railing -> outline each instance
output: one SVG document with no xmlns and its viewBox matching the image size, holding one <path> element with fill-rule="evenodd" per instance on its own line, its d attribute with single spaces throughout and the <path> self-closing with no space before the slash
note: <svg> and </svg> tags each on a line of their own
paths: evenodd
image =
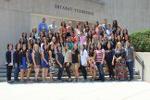
<svg viewBox="0 0 150 100">
<path fill-rule="evenodd" d="M 142 67 L 142 81 L 144 81 L 144 72 L 145 66 L 144 61 L 136 52 L 135 57 L 135 58 L 137 61 Z"/>
</svg>

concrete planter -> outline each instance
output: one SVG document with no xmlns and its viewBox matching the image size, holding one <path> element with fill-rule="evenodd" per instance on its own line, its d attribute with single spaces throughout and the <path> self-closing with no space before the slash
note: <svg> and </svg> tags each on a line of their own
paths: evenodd
<svg viewBox="0 0 150 100">
<path fill-rule="evenodd" d="M 141 58 L 144 62 L 145 67 L 144 70 L 144 81 L 149 81 L 150 83 L 150 52 L 136 52 Z M 135 69 L 139 71 L 140 71 L 140 75 L 142 76 L 142 67 L 136 60 L 135 62 Z"/>
</svg>

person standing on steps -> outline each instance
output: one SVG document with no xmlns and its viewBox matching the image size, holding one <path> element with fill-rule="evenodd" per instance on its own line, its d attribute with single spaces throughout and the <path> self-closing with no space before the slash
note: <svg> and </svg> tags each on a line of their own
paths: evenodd
<svg viewBox="0 0 150 100">
<path fill-rule="evenodd" d="M 101 81 L 105 81 L 104 74 L 104 69 L 103 71 L 104 63 L 105 55 L 105 51 L 106 50 L 102 49 L 102 44 L 100 43 L 98 43 L 97 48 L 97 50 L 95 50 L 94 56 L 97 68 L 98 68 L 99 74 L 99 78 Z"/>
<path fill-rule="evenodd" d="M 88 53 L 86 49 L 86 45 L 84 44 L 82 48 L 81 46 L 80 57 L 81 62 L 80 60 L 81 63 L 81 67 L 80 65 L 81 71 L 85 81 L 87 80 L 87 70 L 88 58 L 88 56 L 89 58 Z"/>
<path fill-rule="evenodd" d="M 11 82 L 11 77 L 13 66 L 13 45 L 12 44 L 8 44 L 7 47 L 6 57 L 7 67 L 7 81 L 8 83 Z"/>
<path fill-rule="evenodd" d="M 130 77 L 129 76 L 129 81 L 133 80 L 134 78 L 134 62 L 135 56 L 134 49 L 131 45 L 129 41 L 126 41 L 126 46 L 125 50 L 126 54 L 126 62 L 128 69 Z"/>
<path fill-rule="evenodd" d="M 15 68 L 14 73 L 14 81 L 19 81 L 18 77 L 19 75 L 20 70 L 19 65 L 19 59 L 18 61 L 19 57 L 19 53 L 21 49 L 21 44 L 19 43 L 16 44 L 16 49 L 13 55 L 14 61 L 14 70 Z"/>
<path fill-rule="evenodd" d="M 39 49 L 39 45 L 38 44 L 34 44 L 32 55 L 33 62 L 34 66 L 35 76 L 35 81 L 38 81 L 38 78 L 41 64 L 41 55 Z"/>
</svg>

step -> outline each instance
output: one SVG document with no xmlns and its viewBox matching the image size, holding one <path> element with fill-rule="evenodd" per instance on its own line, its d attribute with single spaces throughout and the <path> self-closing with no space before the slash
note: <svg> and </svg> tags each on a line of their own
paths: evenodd
<svg viewBox="0 0 150 100">
<path fill-rule="evenodd" d="M 5 69 L 0 69 L 0 73 L 7 73 L 7 70 Z M 14 72 L 14 69 L 12 69 L 12 72 Z"/>
<path fill-rule="evenodd" d="M 0 69 L 0 77 L 6 77 L 6 70 L 2 69 Z M 139 72 L 135 72 L 135 75 L 140 75 Z M 12 77 L 14 74 L 14 68 L 12 71 Z M 66 70 L 63 74 L 63 75 L 67 75 Z M 109 75 L 109 73 L 105 73 L 105 75 Z M 34 71 L 32 71 L 31 74 L 34 74 Z M 82 73 L 80 73 L 80 76 L 82 76 Z M 90 74 L 88 71 L 88 76 Z M 71 72 L 72 74 L 73 76 L 73 72 Z M 58 73 L 53 74 L 56 75 Z M 41 75 L 41 70 L 40 73 Z M 97 74 L 98 76 L 98 71 Z"/>
<path fill-rule="evenodd" d="M 138 75 L 134 75 L 134 77 L 135 79 L 133 80 L 141 80 L 141 77 Z M 2 81 L 6 81 L 6 77 L 0 77 L 0 83 Z M 106 75 L 105 77 L 107 81 L 109 77 L 109 76 L 110 75 Z M 34 79 L 34 75 L 33 75 L 29 77 L 32 79 Z M 68 76 L 63 76 L 63 78 L 66 78 Z M 12 77 L 12 81 L 14 79 L 13 75 Z M 58 77 L 54 76 L 52 77 L 56 78 Z M 80 76 L 80 78 L 83 78 L 83 76 Z M 88 78 L 92 76 L 87 76 Z M 73 75 L 72 78 L 75 78 Z M 40 76 L 39 76 L 40 78 L 42 77 Z M 98 76 L 97 77 L 98 79 Z M 19 78 L 20 78 L 20 77 L 19 76 Z"/>
<path fill-rule="evenodd" d="M 136 75 L 137 76 L 133 76 L 135 77 L 134 81 L 142 81 L 140 77 Z M 0 78 L 0 82 L 5 82 L 6 80 L 6 78 L 4 77 L 2 78 Z M 109 78 L 109 76 L 105 76 L 106 81 L 110 81 Z M 63 76 L 62 79 L 67 79 L 68 77 L 67 76 Z M 31 80 L 35 80 L 34 79 L 33 75 L 32 77 L 30 77 Z M 83 79 L 83 76 L 80 76 L 79 79 Z M 87 76 L 88 78 L 89 81 L 91 77 L 91 76 Z M 55 77 L 54 75 L 53 79 L 57 79 L 56 75 Z M 72 79 L 75 79 L 74 75 L 73 77 L 72 75 Z M 14 77 L 11 78 L 13 82 L 14 78 Z M 40 79 L 42 78 L 40 77 L 39 77 Z M 97 77 L 98 79 L 98 76 Z M 20 77 L 19 76 L 19 78 L 20 78 Z M 49 78 L 49 77 L 48 76 L 48 78 Z"/>
<path fill-rule="evenodd" d="M 5 72 L 1 72 L 0 75 L 0 77 L 6 77 L 6 73 Z M 65 76 L 67 76 L 67 73 L 65 72 L 62 74 Z M 31 76 L 34 76 L 35 73 L 33 72 L 32 71 Z M 14 72 L 12 72 L 12 78 L 14 76 Z M 135 74 L 135 76 L 141 76 L 139 74 Z M 58 74 L 56 73 L 52 75 L 56 76 Z M 82 76 L 82 73 L 80 73 L 80 76 Z M 41 75 L 41 72 L 38 74 Z M 108 74 L 105 74 L 106 77 Z M 98 72 L 97 75 L 98 77 Z M 89 73 L 88 75 L 90 75 Z M 72 75 L 73 77 L 73 74 Z"/>
</svg>

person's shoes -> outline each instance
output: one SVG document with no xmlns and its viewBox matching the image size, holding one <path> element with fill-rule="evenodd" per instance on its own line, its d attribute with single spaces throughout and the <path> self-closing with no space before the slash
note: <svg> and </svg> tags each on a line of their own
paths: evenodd
<svg viewBox="0 0 150 100">
<path fill-rule="evenodd" d="M 63 82 L 63 80 L 61 79 L 57 79 L 58 84 L 59 83 Z"/>
<path fill-rule="evenodd" d="M 84 80 L 84 82 L 87 82 L 88 81 L 86 77 Z"/>
<path fill-rule="evenodd" d="M 20 80 L 20 83 L 25 83 L 27 81 L 24 80 Z"/>
<path fill-rule="evenodd" d="M 110 81 L 115 81 L 115 77 L 111 77 Z"/>
<path fill-rule="evenodd" d="M 92 82 L 96 80 L 93 78 L 90 79 L 91 83 Z"/>
<path fill-rule="evenodd" d="M 40 82 L 40 80 L 39 79 L 35 79 L 34 82 Z"/>
<path fill-rule="evenodd" d="M 116 79 L 113 77 L 112 77 L 108 80 L 113 81 Z"/>
<path fill-rule="evenodd" d="M 76 78 L 71 81 L 75 82 L 78 82 L 79 80 L 80 79 Z"/>
<path fill-rule="evenodd" d="M 32 80 L 29 78 L 26 80 L 29 82 Z"/>
<path fill-rule="evenodd" d="M 69 77 L 68 82 L 71 82 L 73 80 L 70 78 Z"/>
<path fill-rule="evenodd" d="M 133 79 L 128 79 L 128 81 L 133 81 Z"/>
<path fill-rule="evenodd" d="M 80 80 L 77 78 L 76 77 L 75 82 L 78 82 Z"/>
<path fill-rule="evenodd" d="M 12 83 L 12 81 L 10 80 L 6 81 L 9 83 Z"/>
<path fill-rule="evenodd" d="M 44 83 L 47 81 L 44 79 L 41 81 Z"/>
<path fill-rule="evenodd" d="M 17 82 L 21 81 L 18 79 L 13 80 L 16 82 Z"/>
<path fill-rule="evenodd" d="M 101 79 L 102 82 L 106 81 L 104 80 L 106 79 Z"/>
</svg>

